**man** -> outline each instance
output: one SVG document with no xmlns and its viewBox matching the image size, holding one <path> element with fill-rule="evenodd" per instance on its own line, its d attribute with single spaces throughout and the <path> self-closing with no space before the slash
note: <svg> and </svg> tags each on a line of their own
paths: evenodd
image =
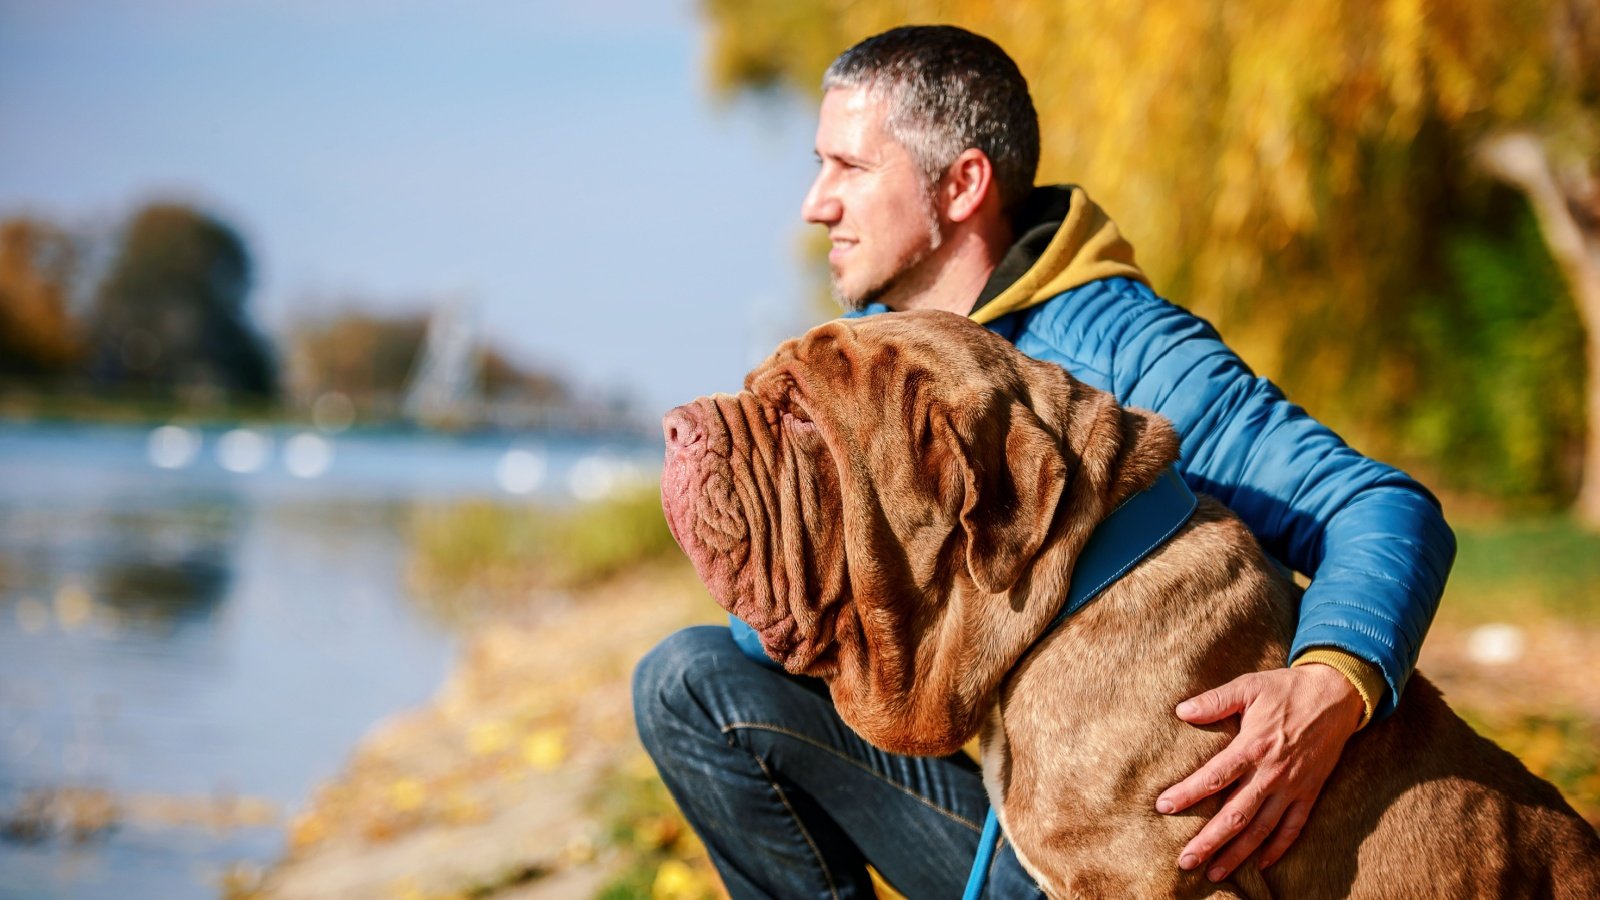
<svg viewBox="0 0 1600 900">
<path fill-rule="evenodd" d="M 1454 555 L 1454 540 L 1432 496 L 1404 474 L 1360 456 L 1243 365 L 1204 322 L 1154 296 L 1117 229 L 1079 188 L 1035 188 L 1038 125 L 1025 82 L 1013 62 L 989 40 L 952 27 L 908 27 L 870 38 L 842 54 L 826 73 L 816 143 L 820 169 L 802 207 L 805 220 L 829 229 L 832 285 L 850 315 L 931 307 L 971 316 L 1037 358 L 1058 362 L 1077 378 L 1172 420 L 1182 439 L 1181 473 L 1188 483 L 1233 507 L 1272 554 L 1311 576 L 1288 669 L 1245 676 L 1178 705 L 1175 715 L 1197 725 L 1239 715 L 1239 734 L 1223 752 L 1151 802 L 1163 814 L 1179 813 L 1207 795 L 1228 791 L 1227 800 L 1173 863 L 1219 880 L 1249 857 L 1265 868 L 1283 855 L 1300 832 L 1347 739 L 1372 717 L 1390 712 L 1411 671 Z M 821 686 L 764 668 L 738 651 L 724 628 L 699 628 L 674 634 L 644 659 L 635 675 L 636 714 L 642 739 L 735 897 L 872 896 L 864 862 L 912 898 L 960 895 L 987 803 L 975 765 L 967 758 L 917 759 L 887 754 L 865 743 L 837 718 Z M 1037 893 L 1011 853 L 1005 851 L 991 876 L 990 897 Z"/>
</svg>

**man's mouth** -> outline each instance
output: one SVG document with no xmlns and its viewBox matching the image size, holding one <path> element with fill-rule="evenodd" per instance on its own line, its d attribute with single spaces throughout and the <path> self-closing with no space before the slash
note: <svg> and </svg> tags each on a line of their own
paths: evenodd
<svg viewBox="0 0 1600 900">
<path fill-rule="evenodd" d="M 830 237 L 832 245 L 828 255 L 829 263 L 836 264 L 852 250 L 856 247 L 858 242 L 854 239 L 838 237 Z"/>
</svg>

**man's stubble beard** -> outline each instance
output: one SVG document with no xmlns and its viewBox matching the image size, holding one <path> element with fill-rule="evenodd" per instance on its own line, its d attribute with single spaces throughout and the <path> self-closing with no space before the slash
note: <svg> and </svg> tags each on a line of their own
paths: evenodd
<svg viewBox="0 0 1600 900">
<path fill-rule="evenodd" d="M 931 190 L 929 195 L 925 195 L 922 211 L 927 232 L 927 242 L 911 258 L 900 263 L 895 270 L 886 274 L 875 284 L 867 286 L 852 296 L 843 292 L 836 277 L 831 277 L 830 282 L 834 298 L 844 312 L 849 313 L 861 312 L 867 306 L 893 296 L 897 288 L 903 288 L 919 266 L 928 260 L 943 244 L 943 237 Z"/>
</svg>

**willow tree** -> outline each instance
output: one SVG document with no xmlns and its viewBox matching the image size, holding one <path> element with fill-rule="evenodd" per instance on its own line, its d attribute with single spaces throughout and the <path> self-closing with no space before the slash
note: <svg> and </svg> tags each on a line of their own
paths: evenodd
<svg viewBox="0 0 1600 900">
<path fill-rule="evenodd" d="M 1021 0 L 999 5 L 980 0 L 800 0 L 779 5 L 745 0 L 706 0 L 712 80 L 720 91 L 817 91 L 821 72 L 836 53 L 862 37 L 907 22 L 952 22 L 986 34 L 1008 49 L 1028 78 L 1041 116 L 1042 180 L 1082 183 L 1134 240 L 1142 263 L 1162 292 L 1213 320 L 1258 368 L 1285 383 L 1294 396 L 1366 444 L 1432 468 L 1443 482 L 1513 494 L 1568 498 L 1582 484 L 1580 508 L 1589 521 L 1600 523 L 1600 289 L 1596 288 L 1598 217 L 1576 212 L 1600 137 L 1593 124 L 1600 102 L 1600 0 L 1391 0 L 1387 2 L 1194 2 L 1190 0 Z M 1520 169 L 1501 164 L 1511 137 L 1522 148 Z"/>
</svg>

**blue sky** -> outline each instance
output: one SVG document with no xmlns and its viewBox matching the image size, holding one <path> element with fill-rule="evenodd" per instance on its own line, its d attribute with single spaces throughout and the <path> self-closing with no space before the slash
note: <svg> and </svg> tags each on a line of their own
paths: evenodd
<svg viewBox="0 0 1600 900">
<path fill-rule="evenodd" d="M 456 295 L 472 300 L 484 331 L 513 358 L 564 372 L 582 389 L 631 392 L 646 410 L 660 410 L 704 392 L 733 389 L 762 348 L 810 320 L 799 254 L 799 204 L 812 172 L 813 109 L 798 100 L 775 106 L 715 101 L 703 76 L 704 33 L 692 0 L 551 0 L 519 3 L 311 2 L 307 0 L 0 0 L 0 216 L 32 212 L 71 226 L 106 228 L 151 198 L 195 201 L 244 233 L 257 263 L 254 315 L 268 332 L 352 304 L 398 312 Z"/>
</svg>

